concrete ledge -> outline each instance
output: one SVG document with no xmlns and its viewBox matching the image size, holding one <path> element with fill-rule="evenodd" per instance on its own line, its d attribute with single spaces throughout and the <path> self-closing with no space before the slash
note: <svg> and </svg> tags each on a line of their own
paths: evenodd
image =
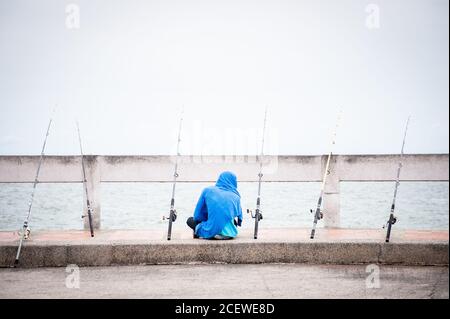
<svg viewBox="0 0 450 319">
<path fill-rule="evenodd" d="M 37 232 L 23 246 L 20 263 L 22 267 L 54 267 L 75 264 L 82 266 L 97 266 L 155 264 L 220 263 L 243 264 L 266 263 L 352 264 L 366 264 L 370 263 L 412 265 L 448 265 L 448 231 L 435 231 L 425 232 L 397 230 L 390 243 L 383 243 L 384 232 L 376 230 L 319 229 L 317 239 L 310 241 L 307 237 L 309 230 L 301 229 L 267 229 L 261 231 L 260 239 L 252 240 L 250 231 L 244 231 L 236 240 L 222 241 L 194 240 L 188 231 L 174 233 L 173 240 L 169 242 L 163 239 L 164 231 L 99 231 L 94 239 L 90 238 L 88 234 L 82 231 L 62 232 Z M 17 234 L 3 231 L 0 235 L 0 267 L 10 267 L 14 261 L 18 241 Z M 363 234 L 371 237 L 363 239 Z"/>
</svg>

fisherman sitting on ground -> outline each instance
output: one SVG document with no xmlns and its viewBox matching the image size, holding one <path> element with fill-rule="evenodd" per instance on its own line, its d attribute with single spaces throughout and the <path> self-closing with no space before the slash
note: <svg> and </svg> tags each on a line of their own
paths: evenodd
<svg viewBox="0 0 450 319">
<path fill-rule="evenodd" d="M 211 186 L 204 189 L 196 206 L 194 216 L 188 218 L 187 225 L 194 230 L 194 238 L 215 239 L 231 239 L 236 237 L 238 233 L 236 226 L 241 226 L 242 222 L 242 210 L 240 202 L 240 195 L 237 189 L 237 180 L 236 175 L 231 172 L 223 172 L 219 177 L 215 186 Z"/>
</svg>

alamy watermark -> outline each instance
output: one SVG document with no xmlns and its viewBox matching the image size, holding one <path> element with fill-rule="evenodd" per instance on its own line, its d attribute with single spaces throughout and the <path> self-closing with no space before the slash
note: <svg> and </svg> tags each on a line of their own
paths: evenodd
<svg viewBox="0 0 450 319">
<path fill-rule="evenodd" d="M 67 29 L 79 29 L 80 27 L 80 8 L 78 4 L 71 3 L 66 5 L 65 10 L 66 16 L 65 21 L 65 25 Z"/>
<path fill-rule="evenodd" d="M 367 289 L 376 289 L 380 288 L 380 267 L 375 264 L 371 264 L 366 267 L 366 273 L 370 274 L 366 277 L 365 283 Z"/>
<path fill-rule="evenodd" d="M 242 128 L 230 127 L 223 129 L 219 129 L 215 127 L 204 126 L 200 121 L 196 121 L 190 128 L 185 127 L 182 131 L 180 145 L 180 155 L 187 154 L 195 154 L 188 156 L 183 156 L 178 159 L 176 153 L 177 145 L 175 136 L 179 132 L 173 131 L 174 142 L 170 153 L 173 154 L 170 158 L 172 162 L 177 161 L 182 164 L 224 164 L 232 166 L 236 164 L 256 164 L 263 163 L 263 174 L 275 174 L 278 169 L 278 155 L 273 155 L 278 153 L 278 132 L 274 127 L 264 133 L 264 145 L 263 149 L 263 133 L 261 128 Z"/>
<path fill-rule="evenodd" d="M 368 4 L 365 8 L 365 12 L 369 14 L 366 17 L 365 23 L 366 27 L 370 30 L 379 29 L 380 27 L 380 9 L 379 5 L 371 3 L 372 4 Z"/>
<path fill-rule="evenodd" d="M 65 282 L 66 288 L 71 289 L 79 289 L 80 287 L 80 271 L 78 266 L 74 264 L 70 264 L 66 266 L 65 272 L 69 274 L 66 277 Z"/>
</svg>

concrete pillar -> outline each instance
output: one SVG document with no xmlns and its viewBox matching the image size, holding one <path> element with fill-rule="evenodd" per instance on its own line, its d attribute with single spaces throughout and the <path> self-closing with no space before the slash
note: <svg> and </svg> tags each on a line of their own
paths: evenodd
<svg viewBox="0 0 450 319">
<path fill-rule="evenodd" d="M 101 183 L 100 170 L 100 166 L 98 160 L 98 156 L 94 155 L 85 155 L 84 160 L 86 175 L 87 182 L 86 182 L 89 198 L 91 205 L 93 216 L 93 223 L 94 229 L 100 229 L 101 215 L 100 189 Z M 89 231 L 89 220 L 87 216 L 87 210 L 86 192 L 83 188 L 83 216 L 86 216 L 84 219 L 84 229 Z"/>
<path fill-rule="evenodd" d="M 337 156 L 332 156 L 330 164 L 330 174 L 328 175 L 324 193 L 324 204 L 323 208 L 324 216 L 324 226 L 328 228 L 336 228 L 340 227 L 340 186 L 339 169 L 337 160 Z M 323 171 L 325 168 L 323 164 Z M 326 164 L 326 157 L 325 162 Z"/>
</svg>

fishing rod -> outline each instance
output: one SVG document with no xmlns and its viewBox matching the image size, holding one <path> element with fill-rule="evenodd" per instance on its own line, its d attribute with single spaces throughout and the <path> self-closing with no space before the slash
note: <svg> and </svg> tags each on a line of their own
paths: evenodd
<svg viewBox="0 0 450 319">
<path fill-rule="evenodd" d="M 184 110 L 182 110 L 179 123 L 178 133 L 177 148 L 177 152 L 174 169 L 172 189 L 172 195 L 170 204 L 170 208 L 169 217 L 167 217 L 163 216 L 163 220 L 168 219 L 169 221 L 168 227 L 167 240 L 171 240 L 172 230 L 172 223 L 176 221 L 177 217 L 177 213 L 175 209 L 175 194 L 177 178 L 179 177 L 178 170 L 178 163 L 180 155 L 180 150 L 181 134 Z"/>
<path fill-rule="evenodd" d="M 259 222 L 262 218 L 263 220 L 263 215 L 261 213 L 260 206 L 261 202 L 260 198 L 261 192 L 261 186 L 263 174 L 262 172 L 263 166 L 262 158 L 264 154 L 265 130 L 266 131 L 267 109 L 266 107 L 265 112 L 263 130 L 262 142 L 261 147 L 261 152 L 259 157 L 260 171 L 259 169 L 258 180 L 258 190 L 256 206 L 255 212 L 254 216 L 251 211 L 252 210 L 247 209 L 247 214 L 248 212 L 251 216 L 251 217 L 255 219 L 254 234 L 254 239 L 257 239 L 258 235 L 258 228 Z"/>
<path fill-rule="evenodd" d="M 311 232 L 310 239 L 314 239 L 317 224 L 318 220 L 319 220 L 323 218 L 323 212 L 321 209 L 323 198 L 326 183 L 327 177 L 330 173 L 330 161 L 333 153 L 333 148 L 335 144 L 337 131 L 342 114 L 342 108 L 338 116 L 336 123 L 335 129 L 332 136 L 332 141 L 326 164 L 325 170 L 323 178 L 322 183 L 320 194 L 314 216 L 313 226 Z M 313 211 L 311 208 L 310 212 L 313 213 Z"/>
<path fill-rule="evenodd" d="M 33 189 L 31 194 L 31 198 L 28 204 L 28 211 L 26 219 L 24 220 L 22 232 L 20 238 L 17 252 L 14 264 L 14 268 L 19 264 L 19 260 L 22 247 L 23 241 L 28 239 L 30 235 L 30 231 L 29 224 L 31 216 L 32 208 L 36 187 L 37 186 L 42 162 L 43 161 L 46 144 L 52 122 L 52 119 L 50 118 L 45 137 L 41 152 L 35 177 L 33 185 Z"/>
<path fill-rule="evenodd" d="M 79 143 L 80 147 L 82 169 L 83 179 L 83 186 L 85 190 L 86 201 L 87 207 L 87 215 L 83 215 L 82 218 L 88 217 L 88 219 L 90 230 L 91 237 L 94 237 L 93 221 L 92 214 L 93 208 L 92 210 L 91 202 L 89 198 L 88 188 L 86 175 L 85 168 L 83 151 L 81 137 L 79 126 L 78 122 L 76 122 L 78 134 Z"/>
<path fill-rule="evenodd" d="M 408 117 L 406 125 L 402 144 L 400 158 L 398 167 L 394 192 L 393 201 L 391 207 L 390 215 L 386 225 L 383 228 L 387 225 L 387 232 L 385 241 L 388 242 L 390 241 L 390 237 L 392 225 L 396 223 L 397 219 L 394 215 L 397 194 L 398 190 L 401 169 L 403 165 L 402 162 L 404 153 L 404 149 L 406 138 L 410 117 Z"/>
</svg>

